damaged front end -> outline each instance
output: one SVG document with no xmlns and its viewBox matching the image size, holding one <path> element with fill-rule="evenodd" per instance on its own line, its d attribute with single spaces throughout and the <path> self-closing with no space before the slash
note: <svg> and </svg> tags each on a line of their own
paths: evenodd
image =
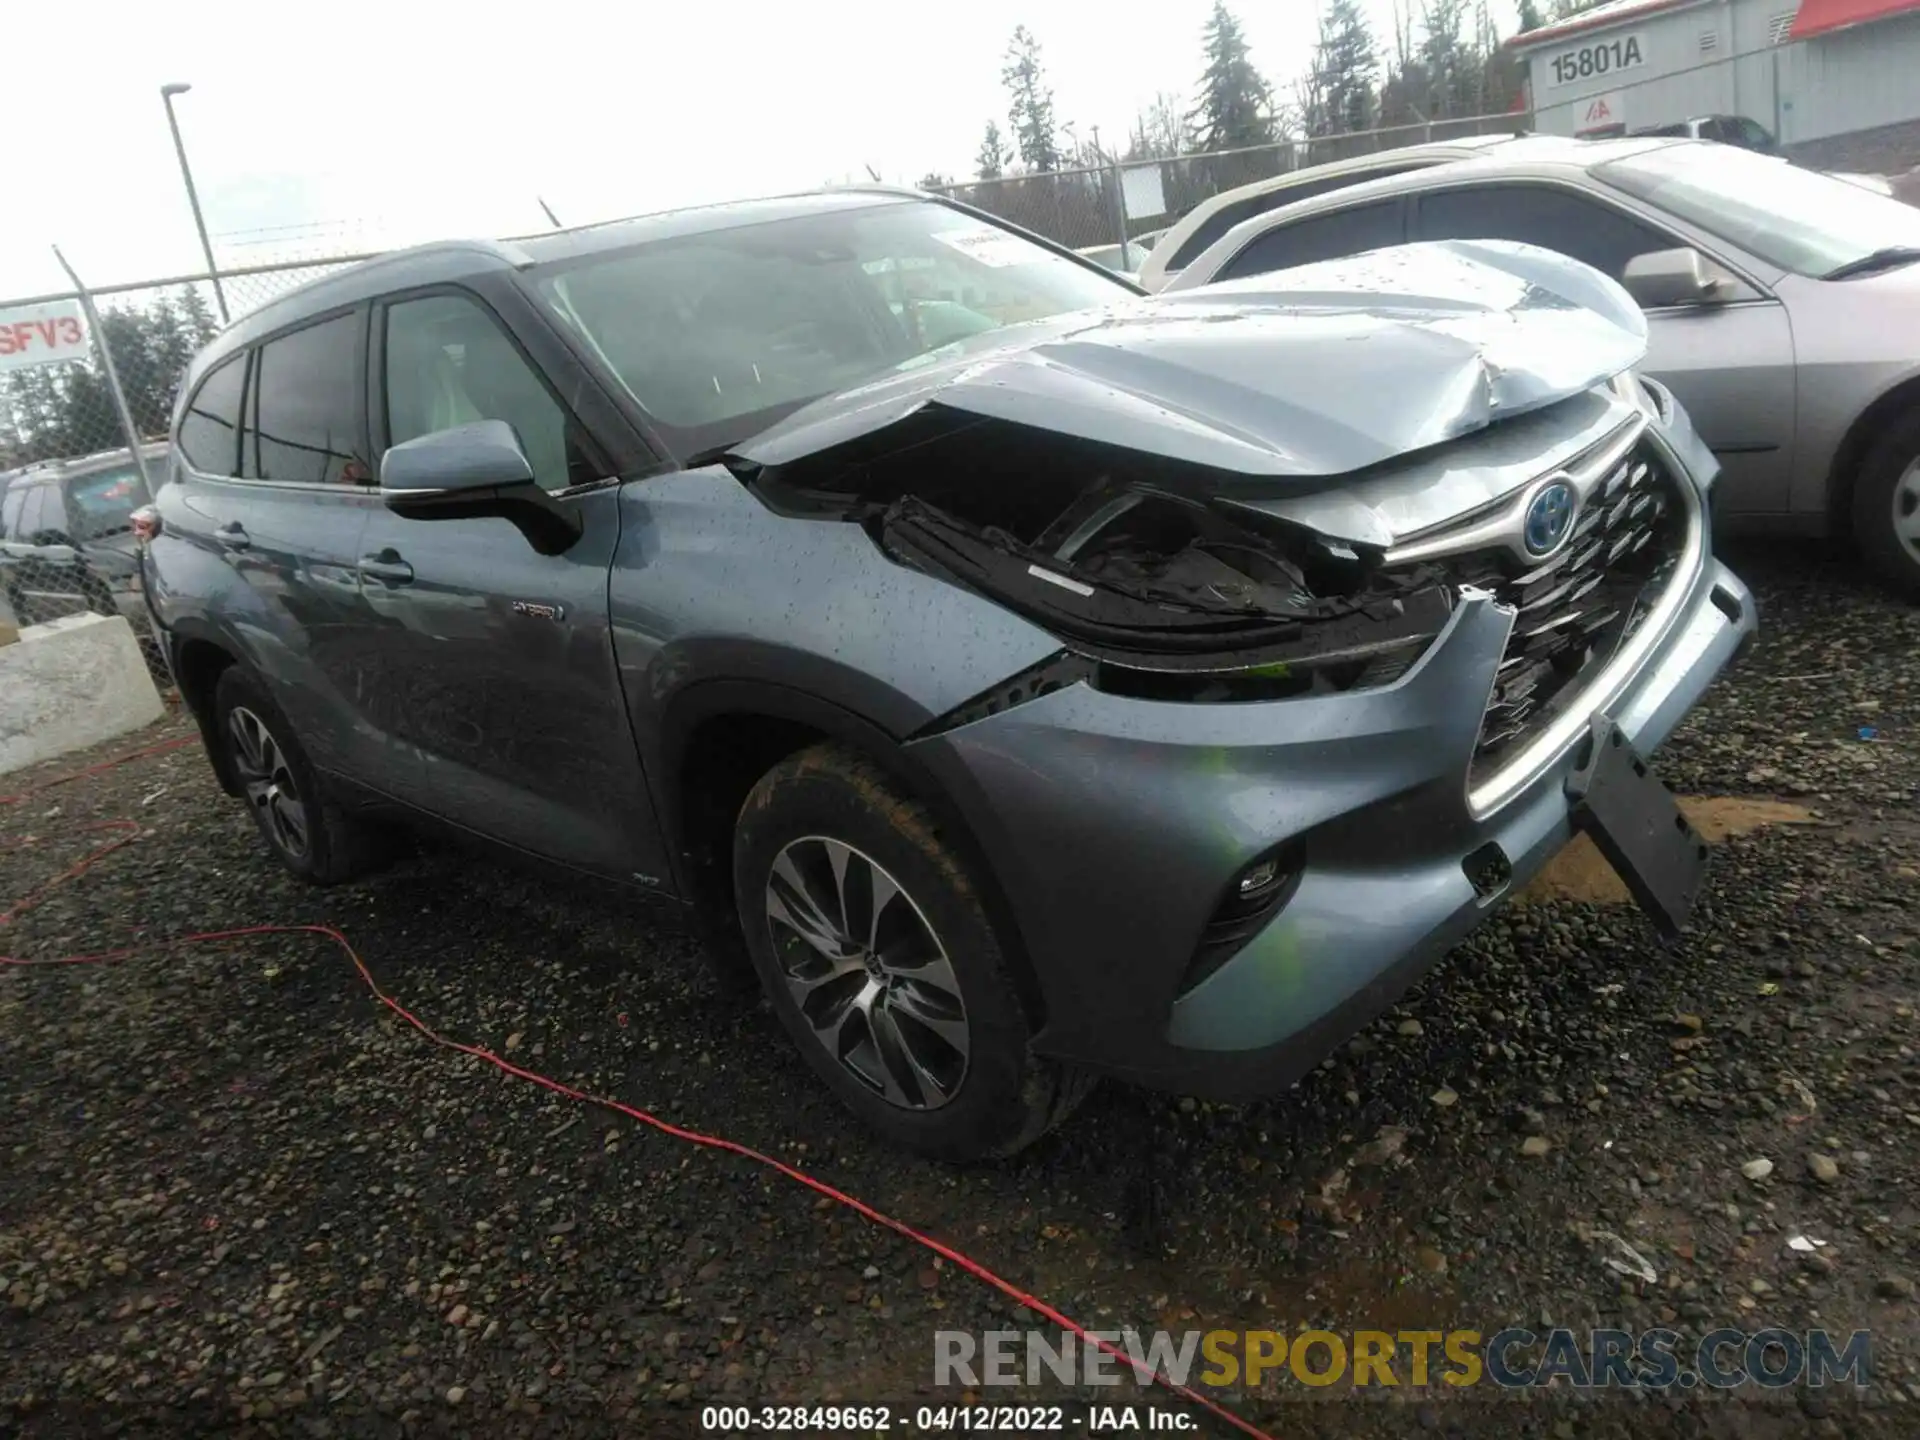
<svg viewBox="0 0 1920 1440">
<path fill-rule="evenodd" d="M 1405 674 L 1446 625 L 1463 591 L 1454 567 L 1403 563 L 1408 535 L 1446 528 L 1475 505 L 1501 505 L 1577 432 L 1619 424 L 1628 413 L 1609 386 L 1644 353 L 1645 321 L 1617 285 L 1576 262 L 1525 246 L 1465 242 L 1408 246 L 1242 284 L 1199 289 L 984 336 L 807 407 L 729 455 L 728 465 L 777 512 L 855 520 L 893 560 L 947 578 L 1032 620 L 1063 641 L 1060 656 L 936 723 L 944 727 L 1076 680 L 1143 698 L 1195 701 L 1260 700 L 1384 685 Z M 1410 457 L 1453 456 L 1463 438 L 1496 427 L 1508 438 L 1479 446 L 1481 454 L 1524 450 L 1494 490 L 1453 506 L 1461 488 L 1443 459 L 1407 477 Z M 1335 511 L 1324 500 L 1377 488 L 1382 480 L 1402 494 L 1343 530 L 1302 519 Z M 1559 406 L 1568 423 L 1539 418 Z"/>
<path fill-rule="evenodd" d="M 913 442 L 836 470 L 816 488 L 798 489 L 786 475 L 762 471 L 750 477 L 762 497 L 785 513 L 833 513 L 862 524 L 891 559 L 967 587 L 1036 622 L 1063 641 L 1062 654 L 935 724 L 938 729 L 1080 679 L 1114 693 L 1195 702 L 1271 699 L 1386 684 L 1404 673 L 1446 625 L 1456 592 L 1436 566 L 1383 568 L 1379 550 L 1326 537 L 1302 525 L 1217 499 L 1217 480 L 1194 467 L 930 406 L 917 417 L 924 433 Z M 982 486 L 981 476 L 1012 472 L 1020 479 Z"/>
</svg>

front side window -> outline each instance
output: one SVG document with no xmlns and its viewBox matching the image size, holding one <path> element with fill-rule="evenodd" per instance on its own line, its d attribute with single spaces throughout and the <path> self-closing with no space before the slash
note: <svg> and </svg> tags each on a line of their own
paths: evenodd
<svg viewBox="0 0 1920 1440">
<path fill-rule="evenodd" d="M 1676 242 L 1604 204 L 1566 190 L 1533 185 L 1492 185 L 1424 194 L 1420 199 L 1417 226 L 1421 240 L 1496 239 L 1532 244 L 1581 260 L 1618 281 L 1634 256 L 1671 248 Z"/>
<path fill-rule="evenodd" d="M 180 419 L 177 444 L 190 467 L 211 476 L 233 476 L 236 472 L 240 410 L 246 370 L 246 353 L 242 351 L 221 364 L 204 379 Z"/>
<path fill-rule="evenodd" d="M 542 489 L 555 490 L 601 478 L 567 414 L 499 324 L 479 304 L 461 295 L 439 294 L 392 304 L 385 313 L 385 381 L 389 444 L 488 418 L 511 425 Z"/>
<path fill-rule="evenodd" d="M 1684 143 L 1597 165 L 1592 173 L 1601 181 L 1781 269 L 1818 278 L 1885 250 L 1920 247 L 1920 209 L 1864 188 L 1763 155 Z"/>
<path fill-rule="evenodd" d="M 312 325 L 265 342 L 259 351 L 249 408 L 250 420 L 242 445 L 242 476 L 273 481 L 315 484 L 366 483 L 371 477 L 361 423 L 363 319 L 357 311 Z"/>
<path fill-rule="evenodd" d="M 1278 226 L 1259 234 L 1222 267 L 1215 279 L 1236 279 L 1349 256 L 1401 242 L 1404 237 L 1403 205 L 1399 198 L 1306 217 L 1291 224 Z"/>
<path fill-rule="evenodd" d="M 534 271 L 534 294 L 652 418 L 680 456 L 739 441 L 811 399 L 917 363 L 982 333 L 1131 298 L 1137 293 L 1124 283 L 981 219 L 931 201 L 884 201 L 650 242 Z"/>
</svg>

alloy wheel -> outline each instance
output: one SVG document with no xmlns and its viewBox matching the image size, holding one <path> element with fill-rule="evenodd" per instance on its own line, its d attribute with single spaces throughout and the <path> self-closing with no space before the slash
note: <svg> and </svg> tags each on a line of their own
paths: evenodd
<svg viewBox="0 0 1920 1440">
<path fill-rule="evenodd" d="M 957 979 L 945 950 L 922 909 L 887 870 L 856 847 L 827 837 L 807 836 L 788 843 L 775 858 L 765 888 L 765 907 L 775 955 L 784 981 L 818 1043 L 860 1083 L 903 1110 L 933 1110 L 951 1101 L 965 1077 L 969 1053 L 969 1026 Z"/>
<path fill-rule="evenodd" d="M 1895 537 L 1906 551 L 1910 560 L 1920 564 L 1920 457 L 1915 457 L 1893 488 L 1891 500 L 1891 519 Z"/>
<path fill-rule="evenodd" d="M 235 707 L 229 712 L 227 724 L 235 769 L 248 802 L 275 845 L 294 858 L 305 857 L 310 844 L 307 809 L 281 747 L 259 715 L 244 707 Z"/>
</svg>

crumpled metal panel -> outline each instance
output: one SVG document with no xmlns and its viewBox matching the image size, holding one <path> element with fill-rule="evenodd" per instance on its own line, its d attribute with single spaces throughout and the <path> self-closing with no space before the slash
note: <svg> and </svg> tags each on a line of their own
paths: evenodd
<svg viewBox="0 0 1920 1440">
<path fill-rule="evenodd" d="M 1449 241 L 1393 247 L 1348 259 L 1136 300 L 983 335 L 875 382 L 825 397 L 736 448 L 731 458 L 766 467 L 787 465 L 877 433 L 934 405 L 1258 479 L 1341 475 L 1450 440 L 1580 393 L 1636 364 L 1646 352 L 1646 320 L 1622 288 L 1586 265 L 1535 247 L 1492 241 Z"/>
</svg>

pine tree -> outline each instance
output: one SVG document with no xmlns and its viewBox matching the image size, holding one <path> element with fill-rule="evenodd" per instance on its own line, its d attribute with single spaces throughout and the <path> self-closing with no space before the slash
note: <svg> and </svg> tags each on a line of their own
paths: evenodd
<svg viewBox="0 0 1920 1440">
<path fill-rule="evenodd" d="M 1009 119 L 1016 153 L 1028 171 L 1049 172 L 1059 169 L 1060 157 L 1051 90 L 1046 86 L 1039 44 L 1023 24 L 1016 27 L 1008 48 L 1002 79 L 1010 98 Z"/>
<path fill-rule="evenodd" d="M 1466 114 L 1471 108 L 1470 98 L 1476 88 L 1478 55 L 1470 54 L 1462 34 L 1465 0 L 1426 0 L 1423 11 L 1424 38 L 1419 49 L 1428 84 L 1427 120 Z"/>
<path fill-rule="evenodd" d="M 196 352 L 210 342 L 218 332 L 219 324 L 199 285 L 186 286 L 182 293 L 181 312 L 191 345 Z"/>
<path fill-rule="evenodd" d="M 1524 34 L 1543 27 L 1548 22 L 1540 10 L 1539 0 L 1519 0 L 1518 9 L 1518 33 Z"/>
<path fill-rule="evenodd" d="M 1003 178 L 1009 158 L 1000 129 L 996 121 L 988 120 L 981 145 L 976 160 L 976 177 L 982 181 L 994 181 Z"/>
<path fill-rule="evenodd" d="M 1239 149 L 1272 143 L 1271 88 L 1251 61 L 1249 49 L 1239 22 L 1222 0 L 1217 0 L 1203 32 L 1207 67 L 1200 81 L 1200 101 L 1188 119 L 1198 132 L 1198 145 L 1204 151 Z"/>
<path fill-rule="evenodd" d="M 1319 22 L 1319 35 L 1305 90 L 1304 118 L 1310 137 L 1366 130 L 1372 118 L 1378 62 L 1372 33 L 1358 0 L 1329 0 Z"/>
</svg>

